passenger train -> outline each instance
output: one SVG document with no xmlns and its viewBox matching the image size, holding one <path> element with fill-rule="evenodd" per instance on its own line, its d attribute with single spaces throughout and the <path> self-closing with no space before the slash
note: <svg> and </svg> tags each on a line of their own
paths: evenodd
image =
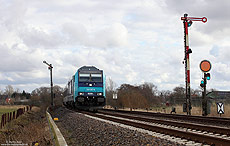
<svg viewBox="0 0 230 146">
<path fill-rule="evenodd" d="M 63 104 L 68 107 L 71 107 L 79 109 L 96 111 L 96 110 L 101 108 L 105 105 L 106 101 L 105 88 L 106 83 L 105 80 L 105 75 L 103 71 L 93 66 L 84 66 L 80 68 L 79 68 L 76 73 L 72 77 L 70 81 L 68 82 L 66 90 L 67 93 L 63 100 Z"/>
</svg>

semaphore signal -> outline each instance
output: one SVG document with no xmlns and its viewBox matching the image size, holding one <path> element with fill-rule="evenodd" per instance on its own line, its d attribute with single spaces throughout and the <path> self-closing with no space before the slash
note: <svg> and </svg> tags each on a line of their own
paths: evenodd
<svg viewBox="0 0 230 146">
<path fill-rule="evenodd" d="M 207 22 L 207 18 L 205 17 L 200 18 L 192 17 L 188 17 L 188 14 L 184 14 L 184 17 L 181 17 L 181 20 L 183 20 L 184 26 L 184 39 L 185 55 L 185 59 L 184 57 L 185 63 L 185 74 L 186 90 L 186 107 L 187 115 L 191 115 L 191 101 L 190 97 L 191 99 L 190 90 L 190 65 L 189 54 L 193 53 L 191 52 L 193 51 L 189 48 L 188 33 L 188 27 L 190 27 L 192 25 L 193 21 L 203 21 L 201 22 L 205 23 Z"/>
</svg>

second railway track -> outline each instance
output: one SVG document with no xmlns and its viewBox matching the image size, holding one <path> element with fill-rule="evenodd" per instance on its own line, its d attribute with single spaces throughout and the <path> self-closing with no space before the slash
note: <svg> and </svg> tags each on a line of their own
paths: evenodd
<svg viewBox="0 0 230 146">
<path fill-rule="evenodd" d="M 170 121 L 168 120 L 156 119 L 131 115 L 127 115 L 118 113 L 110 112 L 99 111 L 99 113 L 82 112 L 82 113 L 95 117 L 103 119 L 110 121 L 119 123 L 130 126 L 147 130 L 164 134 L 184 139 L 190 140 L 204 144 L 206 144 L 218 146 L 228 146 L 230 143 L 230 130 L 227 128 L 220 127 L 214 126 L 210 126 L 198 124 L 194 124 L 185 122 Z"/>
<path fill-rule="evenodd" d="M 204 123 L 217 125 L 217 124 L 224 127 L 226 126 L 230 126 L 230 118 L 226 118 L 212 117 L 192 116 L 185 115 L 173 114 L 157 113 L 151 112 L 135 111 L 117 110 L 107 109 L 103 109 L 103 111 L 107 111 L 116 112 L 127 114 L 138 115 L 154 117 L 161 118 L 165 118 L 177 120 L 181 120 L 185 121 L 194 122 Z"/>
</svg>

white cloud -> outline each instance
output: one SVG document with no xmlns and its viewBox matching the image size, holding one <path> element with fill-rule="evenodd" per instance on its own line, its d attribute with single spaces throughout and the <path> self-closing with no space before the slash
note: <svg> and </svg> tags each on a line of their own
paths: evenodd
<svg viewBox="0 0 230 146">
<path fill-rule="evenodd" d="M 124 46 L 127 44 L 128 44 L 128 33 L 126 27 L 120 23 L 115 23 L 102 29 L 100 29 L 94 32 L 90 32 L 81 24 L 68 23 L 63 25 L 63 31 L 62 33 L 67 37 L 68 43 L 73 44 L 85 46 L 100 48 L 110 48 Z"/>
<path fill-rule="evenodd" d="M 198 88 L 202 73 L 199 68 L 200 61 L 204 59 L 209 59 L 213 65 L 211 73 L 212 78 L 207 87 L 228 90 L 228 85 L 230 81 L 227 75 L 229 74 L 229 42 L 230 30 L 228 27 L 230 23 L 228 9 L 230 2 L 226 1 L 220 2 L 216 0 L 211 1 L 205 0 L 199 1 L 197 0 L 189 4 L 181 0 L 167 1 L 145 0 L 141 1 L 137 0 L 119 1 L 95 1 L 91 0 L 79 1 L 72 0 L 68 1 L 56 0 L 58 1 L 34 1 L 18 0 L 12 1 L 2 0 L 0 7 L 0 56 L 1 60 L 0 65 L 1 70 L 0 75 L 0 86 L 3 87 L 9 84 L 19 88 L 31 91 L 35 88 L 45 85 L 49 86 L 49 72 L 46 65 L 41 62 L 44 60 L 54 65 L 54 84 L 64 85 L 67 81 L 76 71 L 80 67 L 86 65 L 93 65 L 101 69 L 119 85 L 123 83 L 137 84 L 145 82 L 152 82 L 157 85 L 160 90 L 171 89 L 184 83 L 184 66 L 182 63 L 184 56 L 183 22 L 179 19 L 187 12 L 189 16 L 208 17 L 208 23 L 196 22 L 189 28 L 189 34 L 190 46 L 194 52 L 190 55 L 191 63 L 191 84 L 192 88 Z M 219 81 L 223 81 L 221 85 Z"/>
<path fill-rule="evenodd" d="M 47 31 L 42 29 L 38 27 L 34 27 L 32 28 L 25 28 L 25 29 L 20 31 L 19 34 L 19 36 L 24 44 L 30 48 L 36 48 L 53 49 L 57 49 L 55 48 L 59 47 L 64 44 L 64 40 L 63 39 L 58 33 L 48 32 Z"/>
</svg>

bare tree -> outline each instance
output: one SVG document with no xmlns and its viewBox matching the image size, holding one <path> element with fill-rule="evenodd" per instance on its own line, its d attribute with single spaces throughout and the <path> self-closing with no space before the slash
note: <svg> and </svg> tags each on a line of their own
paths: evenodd
<svg viewBox="0 0 230 146">
<path fill-rule="evenodd" d="M 5 88 L 5 90 L 4 94 L 8 95 L 8 97 L 12 97 L 10 96 L 14 93 L 14 89 L 11 85 L 7 85 Z"/>
<path fill-rule="evenodd" d="M 51 101 L 50 92 L 50 87 L 41 87 L 39 88 L 34 89 L 31 93 L 32 97 L 30 98 L 33 100 L 34 104 L 40 104 L 44 105 L 45 108 L 46 106 L 50 105 Z M 56 84 L 53 88 L 53 89 L 55 96 L 54 101 L 55 105 L 61 105 L 62 103 L 62 99 L 64 96 L 63 97 L 64 90 L 63 88 L 57 85 Z"/>
<path fill-rule="evenodd" d="M 191 96 L 194 97 L 201 97 L 202 95 L 202 90 L 197 89 L 193 90 L 195 89 L 191 89 Z"/>
<path fill-rule="evenodd" d="M 15 91 L 16 93 L 20 93 L 20 89 L 18 88 L 16 88 Z"/>
<path fill-rule="evenodd" d="M 64 94 L 63 96 L 64 92 L 64 88 L 61 87 L 57 85 L 56 84 L 53 88 L 53 90 L 55 95 L 54 98 L 55 96 L 54 101 L 55 105 L 62 105 Z"/>
<path fill-rule="evenodd" d="M 116 89 L 117 84 L 110 78 L 109 77 L 106 81 L 106 90 L 111 91 L 115 91 Z"/>
<path fill-rule="evenodd" d="M 62 93 L 63 95 L 64 89 L 63 88 L 57 85 L 56 84 L 53 88 L 53 90 L 56 96 L 57 97 L 61 96 Z"/>
<path fill-rule="evenodd" d="M 172 95 L 170 99 L 170 103 L 173 105 L 176 104 L 180 104 L 184 103 L 185 99 L 185 93 L 186 91 L 184 87 L 175 87 L 173 90 Z"/>
<path fill-rule="evenodd" d="M 45 109 L 49 104 L 50 106 L 51 101 L 50 94 L 50 87 L 39 87 L 41 88 L 37 88 L 33 90 L 31 94 L 32 94 L 31 100 L 32 98 L 32 104 L 39 106 Z"/>
<path fill-rule="evenodd" d="M 157 105 L 159 105 L 161 98 L 158 97 L 157 94 L 158 93 L 157 86 L 152 83 L 145 82 L 145 83 L 139 86 L 138 86 L 142 95 L 146 98 L 150 106 Z"/>
<path fill-rule="evenodd" d="M 113 95 L 116 90 L 116 83 L 110 78 L 109 77 L 106 81 L 106 104 L 112 106 L 112 107 L 116 107 L 116 101 L 114 101 L 113 96 Z"/>
<path fill-rule="evenodd" d="M 4 93 L 0 88 L 0 95 L 3 95 Z"/>
<path fill-rule="evenodd" d="M 171 96 L 172 92 L 168 90 L 163 90 L 160 92 L 160 96 L 163 100 L 165 102 L 169 101 Z"/>
<path fill-rule="evenodd" d="M 118 92 L 118 97 L 119 95 L 118 102 L 118 106 L 121 107 L 128 107 L 132 109 L 133 108 L 145 108 L 149 107 L 149 106 L 148 102 L 146 98 L 142 93 L 139 87 L 137 86 L 135 86 L 127 84 L 122 84 L 119 89 Z"/>
</svg>

